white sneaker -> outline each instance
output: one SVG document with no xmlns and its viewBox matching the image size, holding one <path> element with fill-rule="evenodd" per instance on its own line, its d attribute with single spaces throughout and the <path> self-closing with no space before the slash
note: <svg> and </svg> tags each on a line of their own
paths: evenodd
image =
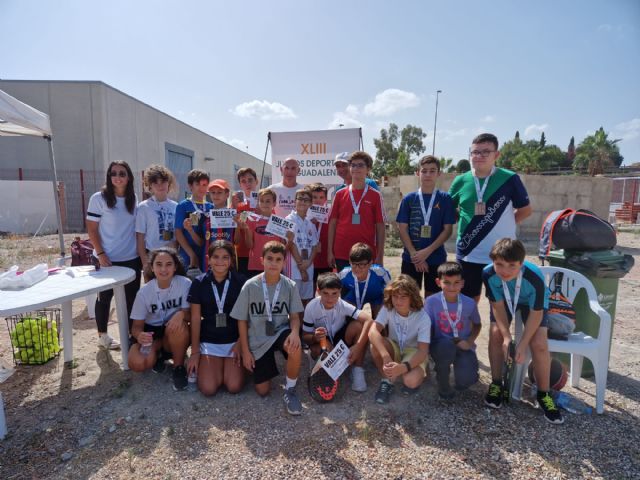
<svg viewBox="0 0 640 480">
<path fill-rule="evenodd" d="M 109 350 L 120 350 L 121 346 L 119 341 L 113 338 L 107 333 L 104 333 L 98 337 L 98 347 L 102 349 Z"/>
<path fill-rule="evenodd" d="M 365 377 L 365 372 L 363 367 L 353 366 L 351 370 L 351 378 L 352 382 L 351 387 L 353 391 L 360 392 L 367 392 L 367 385 Z"/>
</svg>

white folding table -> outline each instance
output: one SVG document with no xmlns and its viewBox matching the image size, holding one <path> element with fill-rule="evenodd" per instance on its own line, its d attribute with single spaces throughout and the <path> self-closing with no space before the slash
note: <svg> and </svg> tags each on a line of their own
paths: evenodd
<svg viewBox="0 0 640 480">
<path fill-rule="evenodd" d="M 72 331 L 73 325 L 72 300 L 113 288 L 121 343 L 122 365 L 123 370 L 128 370 L 128 343 L 129 337 L 128 318 L 124 286 L 135 278 L 135 271 L 125 267 L 113 266 L 103 268 L 84 276 L 73 277 L 61 271 L 50 275 L 47 279 L 28 288 L 20 290 L 0 290 L 0 318 L 29 312 L 55 305 L 62 305 L 63 358 L 65 362 L 73 361 L 73 340 Z M 5 436 L 7 426 L 2 424 L 4 417 L 3 406 L 0 399 L 0 440 Z"/>
</svg>

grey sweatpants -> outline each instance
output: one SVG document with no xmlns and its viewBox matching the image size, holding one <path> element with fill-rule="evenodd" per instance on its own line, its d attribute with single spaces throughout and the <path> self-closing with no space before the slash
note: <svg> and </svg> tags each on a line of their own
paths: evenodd
<svg viewBox="0 0 640 480">
<path fill-rule="evenodd" d="M 437 376 L 439 382 L 444 382 L 448 385 L 451 364 L 454 369 L 455 387 L 458 389 L 465 389 L 476 383 L 479 379 L 479 375 L 478 371 L 479 367 L 477 356 L 475 351 L 458 349 L 451 339 L 439 339 L 437 343 L 433 343 L 430 348 L 431 355 L 435 363 L 435 369 Z"/>
</svg>

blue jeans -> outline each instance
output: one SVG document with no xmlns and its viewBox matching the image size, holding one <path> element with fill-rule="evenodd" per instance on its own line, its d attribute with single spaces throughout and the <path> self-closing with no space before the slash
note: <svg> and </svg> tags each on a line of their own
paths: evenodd
<svg viewBox="0 0 640 480">
<path fill-rule="evenodd" d="M 439 340 L 431 345 L 430 349 L 431 355 L 435 363 L 435 369 L 439 386 L 441 383 L 448 385 L 450 370 L 452 364 L 454 369 L 455 387 L 458 389 L 465 389 L 476 383 L 479 379 L 479 375 L 478 371 L 479 367 L 478 360 L 475 351 L 471 350 L 464 350 L 457 348 L 452 339 L 445 338 Z"/>
</svg>

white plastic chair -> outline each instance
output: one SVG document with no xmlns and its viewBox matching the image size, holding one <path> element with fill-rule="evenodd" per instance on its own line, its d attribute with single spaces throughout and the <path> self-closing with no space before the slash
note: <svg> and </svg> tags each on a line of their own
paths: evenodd
<svg viewBox="0 0 640 480">
<path fill-rule="evenodd" d="M 596 388 L 596 412 L 602 415 L 604 408 L 604 398 L 607 381 L 609 357 L 609 347 L 612 328 L 611 318 L 608 312 L 599 304 L 596 291 L 591 282 L 583 275 L 574 271 L 558 267 L 542 266 L 541 269 L 545 277 L 545 284 L 551 287 L 552 292 L 555 288 L 556 273 L 562 273 L 561 287 L 563 295 L 573 303 L 578 293 L 583 288 L 586 292 L 591 310 L 598 315 L 600 322 L 597 339 L 582 332 L 576 332 L 570 335 L 567 341 L 548 339 L 549 352 L 567 353 L 571 355 L 570 376 L 571 386 L 575 388 L 579 386 L 583 361 L 585 357 L 591 361 L 594 368 Z M 512 398 L 520 400 L 525 373 L 530 357 L 530 352 L 528 352 L 527 359 L 516 367 Z M 519 313 L 515 319 L 516 335 L 517 342 L 523 333 L 523 326 Z"/>
</svg>

